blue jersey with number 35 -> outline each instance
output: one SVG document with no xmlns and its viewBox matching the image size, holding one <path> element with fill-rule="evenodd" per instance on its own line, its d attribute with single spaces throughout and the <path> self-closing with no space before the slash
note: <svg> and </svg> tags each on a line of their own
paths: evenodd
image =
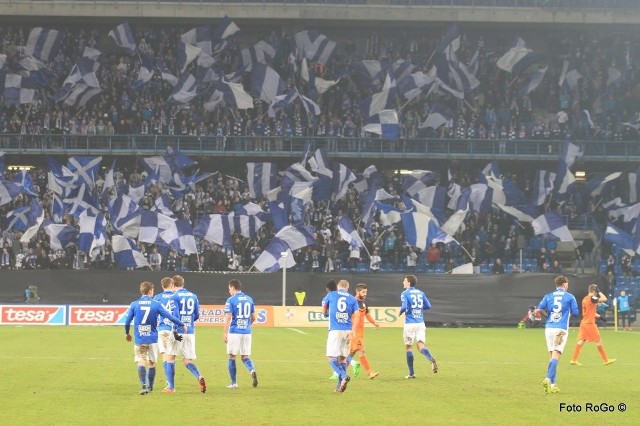
<svg viewBox="0 0 640 426">
<path fill-rule="evenodd" d="M 332 330 L 350 331 L 352 328 L 352 316 L 354 312 L 358 310 L 358 304 L 357 300 L 353 295 L 349 294 L 347 290 L 339 289 L 339 290 L 328 293 L 323 300 L 323 305 L 328 308 L 329 316 L 329 330 L 334 331 Z"/>
<path fill-rule="evenodd" d="M 171 299 L 173 303 L 174 315 L 182 321 L 182 322 L 188 326 L 186 334 L 194 334 L 195 328 L 195 323 L 199 318 L 199 314 L 200 308 L 197 296 L 184 288 L 181 288 L 176 291 Z"/>
<path fill-rule="evenodd" d="M 231 320 L 229 328 L 229 333 L 236 334 L 251 334 L 251 329 L 252 317 L 255 311 L 253 299 L 249 296 L 241 292 L 234 293 L 234 295 L 227 299 L 225 306 L 225 314 L 231 314 Z"/>
<path fill-rule="evenodd" d="M 405 324 L 422 323 L 424 322 L 424 315 L 423 310 L 431 308 L 431 305 L 425 294 L 420 290 L 413 287 L 410 287 L 401 294 L 401 300 L 402 308 L 405 312 Z"/>
<path fill-rule="evenodd" d="M 567 330 L 569 327 L 569 320 L 571 315 L 578 317 L 579 313 L 576 299 L 572 294 L 567 292 L 563 288 L 558 288 L 557 290 L 544 296 L 537 308 L 547 312 L 546 328 L 555 328 Z"/>
</svg>

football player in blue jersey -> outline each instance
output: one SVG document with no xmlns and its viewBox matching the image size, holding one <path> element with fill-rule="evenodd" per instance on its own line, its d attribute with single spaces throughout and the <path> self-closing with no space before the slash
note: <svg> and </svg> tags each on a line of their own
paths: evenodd
<svg viewBox="0 0 640 426">
<path fill-rule="evenodd" d="M 141 298 L 131 303 L 125 318 L 125 333 L 126 341 L 130 342 L 134 340 L 135 359 L 138 364 L 138 375 L 142 388 L 140 394 L 145 395 L 153 389 L 155 374 L 155 364 L 157 360 L 157 350 L 158 334 L 157 327 L 159 317 L 165 318 L 186 330 L 185 324 L 169 312 L 160 302 L 153 300 L 154 290 L 153 283 L 144 281 L 140 285 Z M 134 339 L 130 333 L 130 327 L 132 320 L 134 324 Z"/>
<path fill-rule="evenodd" d="M 358 309 L 358 303 L 355 297 L 348 293 L 349 282 L 345 280 L 340 280 L 337 284 L 337 291 L 332 291 L 327 294 L 323 300 L 323 314 L 329 318 L 329 329 L 326 348 L 326 355 L 332 368 L 338 375 L 340 383 L 336 390 L 341 393 L 345 391 L 350 380 L 346 370 L 347 366 L 346 360 L 349 354 L 352 329 L 352 316 Z"/>
<path fill-rule="evenodd" d="M 409 373 L 405 378 L 408 379 L 415 379 L 414 365 L 414 358 L 412 346 L 415 341 L 418 351 L 424 355 L 431 364 L 433 373 L 438 373 L 438 365 L 435 359 L 425 345 L 426 339 L 426 329 L 424 317 L 424 310 L 430 309 L 431 305 L 424 292 L 415 288 L 417 283 L 417 279 L 415 275 L 405 275 L 403 282 L 404 291 L 401 295 L 401 306 L 400 315 L 405 314 L 405 323 L 403 332 L 403 336 L 406 350 L 406 357 Z"/>
<path fill-rule="evenodd" d="M 173 392 L 174 388 L 175 368 L 175 356 L 179 353 L 180 347 L 180 340 L 182 339 L 173 325 L 168 319 L 160 319 L 158 326 L 158 351 L 163 357 L 163 367 L 167 381 L 167 385 L 161 392 Z M 174 304 L 172 299 L 174 294 L 175 288 L 171 277 L 164 277 L 161 281 L 161 285 L 164 291 L 153 298 L 161 303 L 169 312 L 174 312 Z"/>
<path fill-rule="evenodd" d="M 242 291 L 242 286 L 240 281 L 236 279 L 232 279 L 228 284 L 228 290 L 231 296 L 227 300 L 225 304 L 225 317 L 223 339 L 227 346 L 228 362 L 228 369 L 230 376 L 231 384 L 227 386 L 230 389 L 237 389 L 237 380 L 236 355 L 240 354 L 244 365 L 250 373 L 252 378 L 252 386 L 257 388 L 258 384 L 257 375 L 254 364 L 250 357 L 252 344 L 252 324 L 256 321 L 255 307 L 253 299 Z"/>
<path fill-rule="evenodd" d="M 207 388 L 205 379 L 201 374 L 193 361 L 196 357 L 196 347 L 195 322 L 199 319 L 200 307 L 198 297 L 192 292 L 184 288 L 184 278 L 180 275 L 176 275 L 171 278 L 175 287 L 175 292 L 172 298 L 174 314 L 184 322 L 186 326 L 186 331 L 175 340 L 179 340 L 180 353 L 182 356 L 184 365 L 193 375 L 198 381 L 201 393 L 205 393 Z M 174 363 L 176 355 L 173 355 Z"/>
<path fill-rule="evenodd" d="M 559 389 L 556 385 L 556 377 L 557 365 L 561 355 L 564 350 L 568 336 L 569 322 L 571 315 L 576 316 L 579 314 L 577 302 L 574 296 L 568 292 L 569 282 L 565 276 L 560 275 L 555 278 L 555 282 L 556 290 L 545 295 L 536 309 L 536 313 L 541 313 L 547 316 L 545 327 L 545 335 L 550 358 L 548 365 L 546 376 L 542 383 L 545 394 L 558 393 Z"/>
</svg>

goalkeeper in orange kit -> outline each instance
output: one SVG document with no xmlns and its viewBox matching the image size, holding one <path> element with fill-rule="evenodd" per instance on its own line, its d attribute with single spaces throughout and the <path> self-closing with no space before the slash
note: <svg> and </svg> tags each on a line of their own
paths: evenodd
<svg viewBox="0 0 640 426">
<path fill-rule="evenodd" d="M 360 363 L 364 368 L 369 378 L 373 379 L 379 376 L 379 372 L 372 371 L 365 352 L 364 337 L 364 324 L 365 319 L 377 328 L 379 328 L 379 324 L 373 319 L 369 313 L 368 307 L 365 301 L 367 296 L 367 284 L 360 283 L 356 285 L 355 296 L 358 302 L 358 310 L 352 316 L 352 336 L 350 346 L 350 352 L 348 362 L 354 357 L 358 351 L 360 354 Z M 359 364 L 354 365 L 354 376 L 359 376 Z"/>
</svg>

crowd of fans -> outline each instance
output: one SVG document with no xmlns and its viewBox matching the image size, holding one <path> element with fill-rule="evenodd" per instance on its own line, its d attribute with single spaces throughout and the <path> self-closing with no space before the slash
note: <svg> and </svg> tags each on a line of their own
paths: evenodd
<svg viewBox="0 0 640 426">
<path fill-rule="evenodd" d="M 38 88 L 33 104 L 0 107 L 0 130 L 6 134 L 56 134 L 83 135 L 144 134 L 215 136 L 252 136 L 257 150 L 264 148 L 259 136 L 324 136 L 328 139 L 362 136 L 363 118 L 357 102 L 377 90 L 353 78 L 341 78 L 337 86 L 317 98 L 323 113 L 309 117 L 298 103 L 270 118 L 265 102 L 256 101 L 253 109 L 242 111 L 220 108 L 208 113 L 199 98 L 190 105 L 171 105 L 166 102 L 172 88 L 157 74 L 138 92 L 130 88 L 138 73 L 142 54 L 164 59 L 171 70 L 176 68 L 175 43 L 190 27 L 133 24 L 139 55 L 129 56 L 119 53 L 106 36 L 107 27 L 64 26 L 65 39 L 59 53 L 46 67 L 50 88 Z M 622 123 L 635 122 L 640 100 L 638 34 L 629 30 L 611 31 L 601 28 L 547 31 L 540 28 L 519 34 L 514 30 L 461 29 L 464 35 L 457 57 L 468 63 L 477 50 L 479 57 L 477 76 L 481 84 L 461 101 L 441 97 L 456 113 L 451 127 L 441 126 L 435 136 L 462 139 L 594 139 L 618 140 L 638 138 L 637 130 Z M 298 269 L 319 272 L 346 268 L 378 271 L 402 268 L 410 271 L 425 265 L 426 270 L 447 271 L 473 258 L 476 265 L 486 264 L 511 271 L 522 247 L 527 257 L 539 260 L 544 248 L 544 260 L 530 270 L 554 267 L 555 246 L 532 235 L 530 226 L 521 226 L 501 211 L 481 215 L 471 212 L 456 237 L 464 249 L 438 244 L 421 253 L 405 244 L 401 228 L 383 229 L 378 220 L 365 235 L 366 250 L 353 249 L 340 240 L 335 221 L 345 213 L 356 223 L 362 209 L 362 195 L 352 188 L 345 198 L 338 203 L 316 202 L 307 211 L 307 222 L 317 230 L 316 244 L 295 253 Z M 343 29 L 324 33 L 339 44 L 328 65 L 311 64 L 317 75 L 329 80 L 347 76 L 355 62 L 362 59 L 409 60 L 419 69 L 427 71 L 431 54 L 442 32 L 403 28 L 399 30 L 359 31 Z M 236 235 L 231 249 L 199 240 L 199 255 L 182 257 L 162 247 L 140 244 L 153 267 L 170 270 L 248 270 L 274 234 L 269 223 L 260 230 L 258 238 L 251 241 Z M 79 253 L 74 247 L 52 251 L 42 228 L 27 246 L 19 242 L 20 232 L 3 230 L 3 246 L 11 261 L 0 264 L 1 268 L 114 268 L 114 261 L 109 243 L 94 254 Z M 191 219 L 193 224 L 206 214 L 234 211 L 248 201 L 260 202 L 266 211 L 265 200 L 251 200 L 244 181 L 219 175 L 205 181 L 174 205 L 178 217 Z M 51 101 L 52 92 L 59 87 L 86 46 L 106 51 L 97 75 L 104 91 L 96 101 L 78 110 Z M 276 54 L 270 64 L 291 85 L 299 86 L 307 95 L 311 90 L 290 65 L 289 55 L 294 45 L 292 28 L 278 28 L 262 33 L 242 28 L 242 35 L 233 39 L 231 47 L 217 59 L 227 73 L 238 69 L 237 49 L 264 40 L 274 47 Z M 548 70 L 543 82 L 531 95 L 519 96 L 514 92 L 512 76 L 496 67 L 495 61 L 511 47 L 511 41 L 517 34 L 524 38 L 535 52 L 546 54 Z M 433 98 L 422 97 L 409 102 L 399 101 L 403 138 L 417 138 Z M 0 37 L 7 67 L 19 61 L 30 27 L 7 25 L 0 28 Z M 592 212 L 602 229 L 606 221 L 606 211 L 578 194 L 560 208 L 570 219 L 582 212 Z M 582 76 L 574 90 L 563 91 L 557 82 L 565 59 L 573 61 Z M 38 168 L 30 172 L 47 212 L 52 202 L 46 188 L 46 170 Z M 144 172 L 134 165 L 120 166 L 119 179 L 131 184 L 144 180 Z M 511 175 L 526 195 L 532 190 L 532 174 L 520 173 Z M 154 185 L 140 204 L 148 209 L 164 188 Z M 388 189 L 391 194 L 401 192 L 401 175 L 389 175 Z M 460 172 L 456 179 L 462 186 L 477 181 L 474 172 Z M 26 202 L 22 197 L 1 208 L 4 214 Z M 608 81 L 610 67 L 621 74 L 615 82 Z M 68 216 L 64 221 L 77 225 L 77 220 Z"/>
<path fill-rule="evenodd" d="M 139 54 L 131 56 L 121 54 L 106 35 L 110 27 L 67 26 L 63 28 L 65 35 L 61 51 L 45 68 L 49 86 L 39 88 L 33 103 L 16 107 L 3 106 L 0 110 L 0 132 L 14 134 L 61 133 L 75 135 L 151 134 L 213 136 L 297 136 L 360 137 L 365 123 L 357 103 L 381 87 L 364 83 L 352 71 L 357 60 L 410 61 L 419 70 L 428 71 L 432 65 L 432 54 L 442 32 L 406 29 L 370 31 L 331 30 L 323 33 L 339 43 L 327 66 L 311 64 L 317 75 L 329 80 L 340 79 L 338 85 L 320 96 L 300 78 L 300 69 L 291 67 L 289 56 L 294 47 L 293 30 L 284 27 L 262 32 L 246 28 L 216 60 L 227 74 L 239 68 L 238 48 L 251 46 L 260 39 L 275 48 L 275 57 L 268 61 L 290 87 L 294 85 L 320 104 L 321 115 L 309 117 L 299 103 L 270 117 L 265 102 L 256 101 L 253 109 L 238 111 L 223 107 L 208 113 L 202 106 L 209 96 L 200 96 L 189 105 L 171 105 L 166 102 L 173 88 L 158 73 L 138 92 L 130 89 L 138 74 L 142 56 L 146 54 L 163 59 L 176 75 L 176 40 L 191 27 L 133 24 Z M 512 29 L 484 30 L 471 26 L 461 29 L 463 40 L 456 57 L 468 64 L 477 52 L 477 77 L 481 86 L 465 94 L 465 101 L 429 95 L 407 102 L 400 96 L 398 104 L 403 139 L 425 136 L 420 129 L 433 102 L 446 102 L 454 114 L 451 126 L 443 126 L 427 135 L 433 137 L 468 139 L 572 139 L 630 140 L 638 137 L 637 129 L 622 123 L 636 123 L 640 96 L 638 87 L 639 37 L 636 31 L 608 31 L 605 27 L 550 31 L 540 29 L 521 32 Z M 97 48 L 109 54 L 103 55 L 97 75 L 103 91 L 92 104 L 80 109 L 54 103 L 50 96 L 60 87 L 85 47 Z M 496 66 L 496 60 L 508 50 L 516 36 L 520 36 L 535 53 L 546 55 L 547 72 L 541 85 L 529 95 L 518 95 L 516 78 Z M 7 54 L 6 68 L 20 59 L 30 27 L 8 25 L 1 28 L 2 52 Z M 570 60 L 582 76 L 571 90 L 562 89 L 558 83 L 564 60 Z M 195 62 L 186 71 L 194 71 Z"/>
</svg>

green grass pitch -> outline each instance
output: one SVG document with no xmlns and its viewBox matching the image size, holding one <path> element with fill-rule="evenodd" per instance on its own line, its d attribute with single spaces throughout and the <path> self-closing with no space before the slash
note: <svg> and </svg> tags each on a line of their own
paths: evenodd
<svg viewBox="0 0 640 426">
<path fill-rule="evenodd" d="M 425 358 L 415 351 L 416 380 L 404 380 L 407 374 L 401 329 L 366 329 L 367 354 L 373 368 L 382 373 L 375 381 L 362 376 L 352 380 L 345 394 L 334 393 L 335 382 L 328 379 L 332 373 L 324 355 L 327 329 L 255 329 L 253 337 L 253 356 L 260 383 L 257 389 L 252 388 L 249 372 L 238 362 L 238 390 L 225 389 L 229 381 L 221 328 L 200 328 L 197 333 L 197 365 L 207 380 L 208 392 L 201 395 L 196 379 L 180 364 L 176 368 L 176 394 L 159 393 L 164 383 L 164 372 L 159 365 L 155 393 L 140 397 L 132 346 L 125 342 L 123 329 L 119 327 L 24 327 L 2 326 L 0 330 L 1 351 L 2 405 L 0 420 L 1 425 L 60 424 L 81 425 L 188 424 L 325 425 L 339 424 L 360 425 L 433 424 L 478 425 L 499 424 L 640 425 L 640 341 L 638 333 L 603 330 L 602 337 L 609 356 L 619 359 L 615 364 L 604 367 L 593 343 L 587 343 L 581 353 L 582 366 L 569 366 L 577 331 L 571 330 L 569 343 L 558 369 L 559 394 L 544 395 L 541 382 L 545 375 L 548 358 L 542 329 L 427 329 L 428 346 L 440 364 L 440 372 L 433 374 Z M 593 412 L 588 408 L 603 403 L 613 405 L 615 412 Z M 581 412 L 560 411 L 562 403 L 581 408 Z M 626 412 L 620 412 L 620 403 L 626 404 Z"/>
</svg>

